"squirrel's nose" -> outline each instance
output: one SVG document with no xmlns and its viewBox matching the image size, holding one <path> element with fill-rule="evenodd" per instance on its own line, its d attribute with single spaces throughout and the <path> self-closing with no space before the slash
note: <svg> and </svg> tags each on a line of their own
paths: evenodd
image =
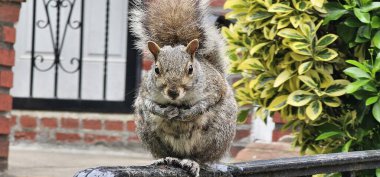
<svg viewBox="0 0 380 177">
<path fill-rule="evenodd" d="M 173 100 L 177 98 L 179 95 L 178 91 L 175 89 L 169 89 L 167 92 L 168 96 L 172 98 Z"/>
</svg>

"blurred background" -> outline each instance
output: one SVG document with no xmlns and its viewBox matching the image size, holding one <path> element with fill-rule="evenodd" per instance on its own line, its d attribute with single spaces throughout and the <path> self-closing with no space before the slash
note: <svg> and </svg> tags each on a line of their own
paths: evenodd
<svg viewBox="0 0 380 177">
<path fill-rule="evenodd" d="M 152 62 L 141 57 L 133 48 L 133 37 L 129 35 L 127 15 L 131 2 L 124 0 L 47 0 L 0 0 L 0 135 L 0 176 L 57 177 L 72 176 L 79 170 L 91 167 L 113 165 L 144 165 L 152 163 L 152 158 L 144 149 L 135 133 L 134 117 L 131 106 L 141 77 L 151 66 Z M 232 162 L 293 156 L 299 154 L 290 148 L 291 137 L 288 132 L 279 131 L 283 123 L 278 114 L 267 118 L 265 123 L 260 119 L 252 119 L 254 113 L 248 115 L 247 122 L 239 124 L 233 145 L 223 161 Z M 212 20 L 218 27 L 230 24 L 224 18 L 223 0 L 213 0 L 211 4 Z M 230 75 L 231 82 L 238 79 L 238 76 Z"/>
</svg>

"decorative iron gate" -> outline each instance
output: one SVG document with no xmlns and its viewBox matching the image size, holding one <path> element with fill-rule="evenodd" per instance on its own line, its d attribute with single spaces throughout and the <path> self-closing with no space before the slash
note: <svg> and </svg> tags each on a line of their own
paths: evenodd
<svg viewBox="0 0 380 177">
<path fill-rule="evenodd" d="M 124 100 L 111 100 L 107 99 L 107 90 L 112 88 L 107 88 L 107 75 L 110 71 L 109 64 L 109 55 L 110 18 L 110 8 L 111 0 L 104 0 L 105 16 L 105 20 L 98 23 L 104 23 L 104 35 L 98 39 L 103 40 L 104 44 L 103 55 L 102 81 L 97 80 L 97 82 L 102 82 L 102 98 L 97 100 L 83 98 L 83 75 L 85 63 L 83 57 L 84 45 L 86 42 L 84 39 L 86 22 L 85 17 L 85 3 L 92 3 L 92 0 L 33 0 L 32 31 L 30 57 L 30 70 L 29 93 L 29 97 L 18 97 L 14 98 L 14 109 L 48 110 L 73 111 L 98 112 L 125 113 L 132 112 L 132 105 L 136 90 L 140 77 L 140 61 L 137 52 L 133 47 L 133 38 L 128 32 L 125 41 L 126 42 L 125 81 Z M 36 85 L 35 87 L 36 72 L 40 75 L 47 72 L 54 72 L 53 96 L 48 98 L 35 97 Z M 73 99 L 60 98 L 59 91 L 59 84 L 66 84 L 59 81 L 59 74 L 71 74 L 73 78 L 77 77 L 77 96 Z M 35 34 L 40 30 L 46 32 L 42 35 L 47 35 L 50 41 L 45 39 L 44 43 L 51 42 L 52 50 L 50 63 L 44 53 L 36 51 L 38 39 Z M 65 46 L 69 46 L 74 43 L 77 43 L 79 47 L 78 52 L 65 51 L 73 56 L 70 57 L 63 57 L 62 52 L 65 48 Z M 78 39 L 74 39 L 71 35 L 70 41 L 67 36 L 69 31 L 79 31 Z M 73 18 L 74 9 L 79 9 L 79 19 Z M 42 8 L 37 9 L 38 6 L 43 8 L 44 17 L 40 19 Z M 127 5 L 131 8 L 131 0 Z M 39 16 L 36 14 L 39 10 Z"/>
</svg>

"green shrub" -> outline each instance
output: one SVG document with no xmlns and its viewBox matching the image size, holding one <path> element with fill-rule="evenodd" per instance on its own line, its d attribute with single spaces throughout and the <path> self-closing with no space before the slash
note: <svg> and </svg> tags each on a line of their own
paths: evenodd
<svg viewBox="0 0 380 177">
<path fill-rule="evenodd" d="M 254 107 L 258 107 L 257 115 L 263 118 L 267 114 L 277 111 L 281 113 L 283 119 L 288 121 L 286 128 L 292 129 L 295 136 L 294 145 L 301 146 L 301 153 L 324 153 L 359 150 L 380 149 L 380 49 L 380 2 L 373 2 L 369 0 L 343 0 L 339 1 L 309 0 L 227 0 L 225 7 L 233 10 L 225 15 L 229 19 L 237 20 L 235 24 L 221 30 L 229 43 L 228 49 L 231 62 L 231 72 L 240 74 L 242 78 L 233 85 L 236 92 L 236 98 L 242 110 L 237 121 L 244 121 L 245 115 Z"/>
</svg>

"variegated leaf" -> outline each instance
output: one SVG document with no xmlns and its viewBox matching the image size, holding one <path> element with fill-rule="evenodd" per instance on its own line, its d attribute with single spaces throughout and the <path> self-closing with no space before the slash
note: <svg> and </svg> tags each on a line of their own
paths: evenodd
<svg viewBox="0 0 380 177">
<path fill-rule="evenodd" d="M 334 97 L 341 96 L 345 94 L 346 94 L 346 86 L 351 83 L 350 82 L 346 80 L 335 80 L 332 84 L 325 89 L 326 95 Z"/>
<path fill-rule="evenodd" d="M 322 107 L 322 103 L 318 100 L 312 102 L 307 106 L 306 111 L 306 115 L 312 120 L 316 120 L 322 112 L 323 108 Z"/>
<path fill-rule="evenodd" d="M 305 84 L 309 87 L 314 89 L 318 87 L 318 85 L 311 77 L 303 75 L 297 77 Z"/>
<path fill-rule="evenodd" d="M 298 107 L 303 106 L 307 104 L 313 99 L 314 95 L 314 94 L 311 93 L 303 90 L 298 90 L 293 92 L 288 96 L 287 103 L 287 104 Z"/>
<path fill-rule="evenodd" d="M 298 68 L 298 74 L 301 75 L 309 71 L 313 65 L 313 62 L 311 61 L 307 61 L 309 62 L 302 63 Z"/>
<path fill-rule="evenodd" d="M 282 95 L 277 97 L 270 103 L 270 104 L 267 109 L 270 111 L 276 111 L 280 110 L 286 106 L 287 104 L 287 99 L 288 95 Z"/>
<path fill-rule="evenodd" d="M 324 97 L 323 99 L 322 97 L 322 102 L 328 106 L 333 107 L 339 107 L 341 104 L 341 100 L 337 97 Z"/>
</svg>

